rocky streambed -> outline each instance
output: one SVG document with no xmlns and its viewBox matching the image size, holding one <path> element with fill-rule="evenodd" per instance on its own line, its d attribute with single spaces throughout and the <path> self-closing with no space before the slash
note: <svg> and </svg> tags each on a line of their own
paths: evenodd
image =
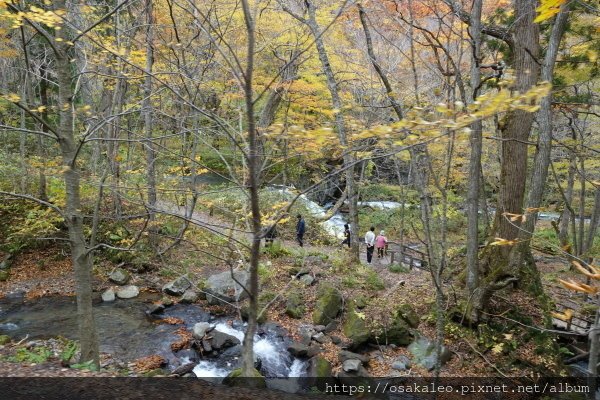
<svg viewBox="0 0 600 400">
<path fill-rule="evenodd" d="M 197 304 L 176 304 L 166 307 L 157 307 L 155 303 L 161 294 L 141 292 L 135 299 L 116 299 L 109 302 L 98 299 L 94 306 L 101 352 L 111 354 L 111 359 L 128 363 L 148 356 L 158 356 L 165 360 L 164 372 L 172 372 L 185 366 L 198 377 L 222 378 L 239 365 L 241 358 L 241 343 L 244 337 L 245 323 L 231 318 L 212 315 Z M 0 300 L 0 335 L 8 335 L 14 342 L 25 338 L 29 341 L 59 337 L 77 339 L 77 329 L 76 302 L 74 297 L 60 296 L 43 297 L 33 300 L 26 300 L 20 293 L 14 293 Z M 286 350 L 292 342 L 287 332 L 277 324 L 267 323 L 261 325 L 254 339 L 257 366 L 263 375 L 269 377 L 301 376 L 306 373 L 307 363 Z"/>
</svg>

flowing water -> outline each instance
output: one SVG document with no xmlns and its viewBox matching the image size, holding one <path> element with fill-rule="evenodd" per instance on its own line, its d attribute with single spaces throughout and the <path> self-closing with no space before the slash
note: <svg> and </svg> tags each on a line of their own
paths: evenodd
<svg viewBox="0 0 600 400">
<path fill-rule="evenodd" d="M 146 310 L 152 301 L 157 300 L 159 294 L 142 293 L 138 298 L 127 300 L 117 300 L 109 303 L 95 302 L 94 308 L 99 337 L 101 352 L 110 353 L 115 358 L 126 362 L 150 355 L 158 354 L 169 362 L 168 366 L 171 370 L 192 361 L 200 360 L 194 370 L 198 377 L 211 378 L 222 378 L 238 366 L 241 360 L 241 345 L 234 346 L 211 358 L 202 359 L 194 350 L 184 350 L 177 353 L 171 352 L 170 344 L 178 340 L 179 336 L 175 332 L 182 325 L 172 325 L 161 323 L 146 314 Z M 75 297 L 49 296 L 30 301 L 25 300 L 21 295 L 12 295 L 0 300 L 0 334 L 6 334 L 15 340 L 28 339 L 43 339 L 60 336 L 77 340 L 77 322 Z M 261 366 L 260 370 L 263 375 L 269 377 L 278 377 L 301 376 L 306 371 L 306 362 L 295 359 L 288 353 L 287 347 L 290 342 L 286 331 L 274 324 L 267 323 L 260 326 L 254 340 L 254 349 Z M 163 317 L 173 317 L 182 319 L 186 328 L 192 330 L 196 322 L 208 322 L 214 325 L 214 329 L 237 337 L 241 342 L 244 337 L 245 324 L 240 321 L 232 321 L 225 317 L 214 317 L 197 305 L 189 304 L 177 304 L 164 310 Z"/>
</svg>

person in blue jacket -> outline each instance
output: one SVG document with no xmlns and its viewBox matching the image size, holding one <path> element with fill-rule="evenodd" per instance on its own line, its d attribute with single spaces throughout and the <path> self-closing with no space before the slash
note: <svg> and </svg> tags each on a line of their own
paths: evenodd
<svg viewBox="0 0 600 400">
<path fill-rule="evenodd" d="M 297 217 L 298 221 L 296 227 L 297 240 L 300 246 L 303 247 L 303 238 L 305 231 L 305 222 L 301 214 L 298 214 Z"/>
</svg>

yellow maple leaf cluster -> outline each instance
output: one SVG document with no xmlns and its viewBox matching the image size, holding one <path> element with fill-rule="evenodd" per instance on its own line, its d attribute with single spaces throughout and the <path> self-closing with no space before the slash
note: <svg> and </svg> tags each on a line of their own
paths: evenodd
<svg viewBox="0 0 600 400">
<path fill-rule="evenodd" d="M 534 21 L 536 23 L 542 22 L 549 19 L 560 12 L 560 6 L 566 2 L 566 0 L 542 0 L 540 6 L 536 10 L 538 14 Z"/>
</svg>

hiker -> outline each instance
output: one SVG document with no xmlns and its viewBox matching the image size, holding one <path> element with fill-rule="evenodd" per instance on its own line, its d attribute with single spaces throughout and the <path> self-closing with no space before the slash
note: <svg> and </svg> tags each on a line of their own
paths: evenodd
<svg viewBox="0 0 600 400">
<path fill-rule="evenodd" d="M 265 247 L 269 247 L 273 244 L 274 240 L 277 236 L 277 232 L 276 227 L 277 226 L 273 225 L 268 228 L 268 229 L 265 234 Z"/>
<path fill-rule="evenodd" d="M 375 242 L 375 246 L 377 250 L 377 255 L 378 259 L 383 258 L 388 241 L 386 236 L 384 230 L 381 230 L 379 235 L 376 237 Z"/>
<path fill-rule="evenodd" d="M 298 214 L 297 217 L 298 221 L 296 227 L 297 240 L 301 248 L 302 246 L 303 248 L 303 238 L 305 231 L 305 222 L 301 214 Z"/>
<path fill-rule="evenodd" d="M 342 246 L 346 243 L 349 249 L 351 247 L 351 243 L 350 240 L 351 234 L 350 229 L 348 224 L 344 224 L 344 236 L 345 238 L 341 244 Z"/>
<path fill-rule="evenodd" d="M 367 263 L 371 265 L 371 262 L 374 250 L 375 240 L 375 236 L 374 232 L 376 228 L 372 226 L 369 231 L 365 234 L 365 241 L 367 248 Z"/>
</svg>

